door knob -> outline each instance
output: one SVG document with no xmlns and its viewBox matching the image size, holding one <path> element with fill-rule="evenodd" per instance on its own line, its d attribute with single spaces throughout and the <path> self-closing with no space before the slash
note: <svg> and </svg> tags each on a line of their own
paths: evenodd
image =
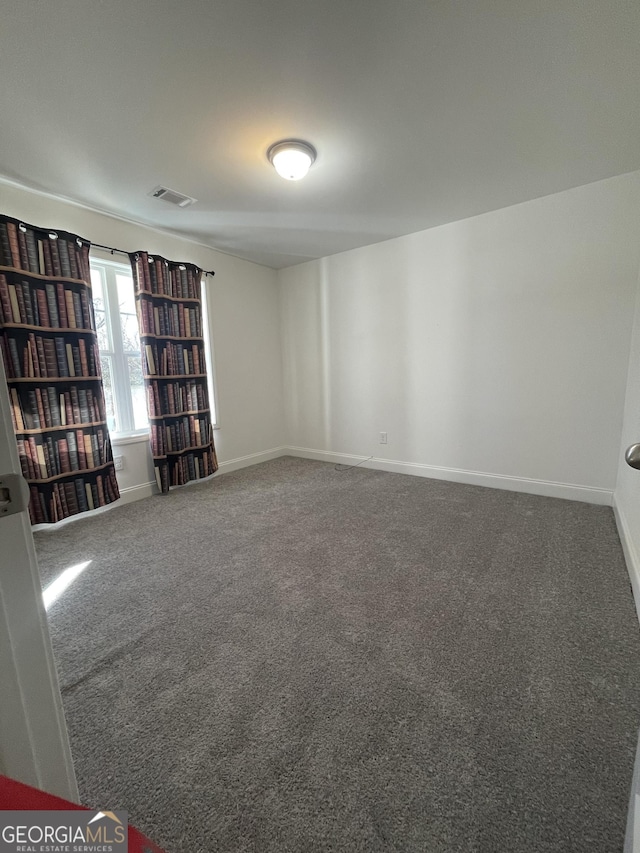
<svg viewBox="0 0 640 853">
<path fill-rule="evenodd" d="M 628 447 L 625 453 L 625 460 L 629 466 L 635 469 L 640 469 L 640 443 L 636 443 Z"/>
</svg>

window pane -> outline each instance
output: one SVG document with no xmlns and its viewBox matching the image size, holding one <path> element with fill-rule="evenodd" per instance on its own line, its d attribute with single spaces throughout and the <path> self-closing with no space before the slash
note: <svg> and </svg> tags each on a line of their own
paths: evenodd
<svg viewBox="0 0 640 853">
<path fill-rule="evenodd" d="M 92 296 L 99 348 L 102 350 L 107 350 L 111 349 L 109 332 L 107 324 L 102 273 L 101 269 L 91 268 Z"/>
<path fill-rule="evenodd" d="M 146 401 L 146 396 L 142 371 L 141 356 L 137 355 L 127 357 L 134 418 L 134 430 L 147 428 L 149 424 L 148 419 Z"/>
<path fill-rule="evenodd" d="M 205 346 L 205 356 L 207 367 L 207 379 L 209 403 L 212 424 L 217 424 L 217 414 L 215 408 L 216 404 L 213 371 L 211 361 L 211 349 L 208 318 L 206 278 L 205 277 L 201 293 L 202 305 L 202 330 Z"/>
<path fill-rule="evenodd" d="M 109 431 L 116 431 L 116 415 L 112 377 L 111 357 L 102 355 L 101 357 L 102 375 L 105 399 L 106 417 Z"/>
<path fill-rule="evenodd" d="M 92 267 L 91 270 L 92 295 L 96 310 L 104 310 L 104 301 L 102 275 L 101 270 Z"/>
<path fill-rule="evenodd" d="M 119 434 L 149 429 L 146 402 L 146 395 L 142 374 L 139 333 L 132 275 L 126 267 L 105 261 L 92 264 L 91 272 L 93 292 L 93 301 L 103 373 L 107 422 L 110 430 Z"/>
<path fill-rule="evenodd" d="M 121 313 L 120 317 L 121 321 L 123 343 L 124 351 L 140 351 L 140 346 L 138 323 L 136 314 Z"/>
<path fill-rule="evenodd" d="M 106 313 L 104 311 L 94 310 L 99 349 L 102 350 L 109 350 L 110 348 L 106 317 Z"/>
<path fill-rule="evenodd" d="M 136 314 L 136 310 L 132 276 L 116 274 L 116 279 L 118 294 L 118 301 L 120 312 L 123 313 Z"/>
</svg>

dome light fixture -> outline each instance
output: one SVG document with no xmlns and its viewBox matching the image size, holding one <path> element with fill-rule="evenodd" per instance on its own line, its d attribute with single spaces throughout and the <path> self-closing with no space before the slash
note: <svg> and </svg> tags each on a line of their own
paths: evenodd
<svg viewBox="0 0 640 853">
<path fill-rule="evenodd" d="M 287 180 L 296 181 L 305 177 L 316 158 L 316 151 L 309 143 L 299 140 L 289 139 L 277 142 L 268 149 L 267 156 L 278 174 Z"/>
</svg>

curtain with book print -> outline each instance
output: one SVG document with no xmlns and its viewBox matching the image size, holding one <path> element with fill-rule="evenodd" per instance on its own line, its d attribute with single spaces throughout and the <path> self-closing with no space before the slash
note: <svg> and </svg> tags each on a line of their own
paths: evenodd
<svg viewBox="0 0 640 853">
<path fill-rule="evenodd" d="M 139 325 L 144 377 L 150 426 L 150 443 L 158 486 L 164 494 L 172 487 L 215 474 L 218 466 L 214 445 L 208 394 L 207 372 L 204 349 L 201 296 L 201 270 L 190 264 L 173 262 L 141 251 L 130 255 Z"/>
<path fill-rule="evenodd" d="M 0 219 L 0 341 L 21 467 L 30 488 L 29 510 L 32 523 L 49 523 L 111 503 L 119 497 L 105 412 L 105 399 L 93 308 L 89 260 L 89 242 L 71 233 L 39 228 L 2 215 Z"/>
</svg>

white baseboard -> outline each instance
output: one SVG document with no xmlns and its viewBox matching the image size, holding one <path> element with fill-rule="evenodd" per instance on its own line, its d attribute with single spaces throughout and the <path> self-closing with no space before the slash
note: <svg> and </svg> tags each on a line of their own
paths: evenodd
<svg viewBox="0 0 640 853">
<path fill-rule="evenodd" d="M 266 451 L 258 452 L 219 463 L 217 472 L 206 479 L 213 479 L 221 474 L 277 458 L 286 454 L 286 447 L 277 447 Z M 120 490 L 121 500 L 112 505 L 116 506 L 145 498 L 155 494 L 161 494 L 155 481 Z M 203 483 L 203 478 L 186 483 L 184 487 L 194 486 Z"/>
<path fill-rule="evenodd" d="M 151 481 L 126 488 L 120 488 L 120 499 L 103 507 L 90 511 L 90 515 L 95 515 L 129 503 L 161 493 L 155 481 Z M 221 462 L 217 471 L 213 478 L 221 474 L 277 458 L 287 454 L 287 448 L 279 447 Z M 33 526 L 32 530 L 54 530 L 80 519 L 88 517 L 88 513 L 80 513 L 53 524 L 39 524 Z M 186 487 L 200 483 L 202 479 L 186 484 Z"/>
<path fill-rule="evenodd" d="M 285 454 L 287 448 L 280 447 L 221 462 L 216 473 L 205 479 L 213 479 L 218 475 L 280 457 Z M 149 497 L 156 494 L 161 494 L 155 481 L 150 482 L 127 488 L 120 489 L 120 500 L 98 511 Z M 200 479 L 186 483 L 184 487 L 194 486 L 204 482 Z"/>
<path fill-rule="evenodd" d="M 51 524 L 37 524 L 32 526 L 32 531 L 53 531 L 58 530 L 67 525 L 83 519 L 107 512 L 117 507 L 160 493 L 154 481 L 126 488 L 120 488 L 120 498 L 113 502 L 86 512 L 81 512 Z"/>
<path fill-rule="evenodd" d="M 365 468 L 507 490 L 587 502 L 592 504 L 613 506 L 613 491 L 576 485 L 514 477 L 399 461 L 318 450 L 293 446 L 281 446 L 220 462 L 218 470 L 212 477 L 288 455 L 345 465 L 359 465 Z M 120 490 L 120 500 L 95 510 L 92 514 L 107 511 L 112 508 L 152 496 L 159 493 L 156 483 L 152 481 Z M 616 518 L 628 566 L 635 565 L 632 581 L 637 607 L 640 603 L 640 563 L 634 549 L 632 558 L 628 556 L 628 548 L 633 549 L 632 541 L 623 533 L 624 521 L 616 507 Z M 86 516 L 85 512 L 59 522 L 55 525 L 35 525 L 34 529 L 52 529 Z"/>
<path fill-rule="evenodd" d="M 618 532 L 621 542 L 633 593 L 636 608 L 636 612 L 640 621 L 640 559 L 638 552 L 631 536 L 627 520 L 624 512 L 618 503 L 614 496 L 613 506 Z"/>
<path fill-rule="evenodd" d="M 130 503 L 159 493 L 157 485 L 155 481 L 149 482 L 126 488 L 120 488 L 120 502 L 116 502 L 114 506 Z"/>
<path fill-rule="evenodd" d="M 228 460 L 219 463 L 219 467 L 215 476 L 232 471 L 271 460 L 288 454 L 288 448 L 284 447 L 277 447 L 266 451 L 262 451 Z"/>
<path fill-rule="evenodd" d="M 467 484 L 586 502 L 591 504 L 612 506 L 613 492 L 609 490 L 556 482 L 506 476 L 466 470 L 391 460 L 374 457 L 368 457 L 289 446 L 283 449 L 289 455 L 348 465 L 359 465 L 372 469 L 437 479 Z"/>
</svg>

